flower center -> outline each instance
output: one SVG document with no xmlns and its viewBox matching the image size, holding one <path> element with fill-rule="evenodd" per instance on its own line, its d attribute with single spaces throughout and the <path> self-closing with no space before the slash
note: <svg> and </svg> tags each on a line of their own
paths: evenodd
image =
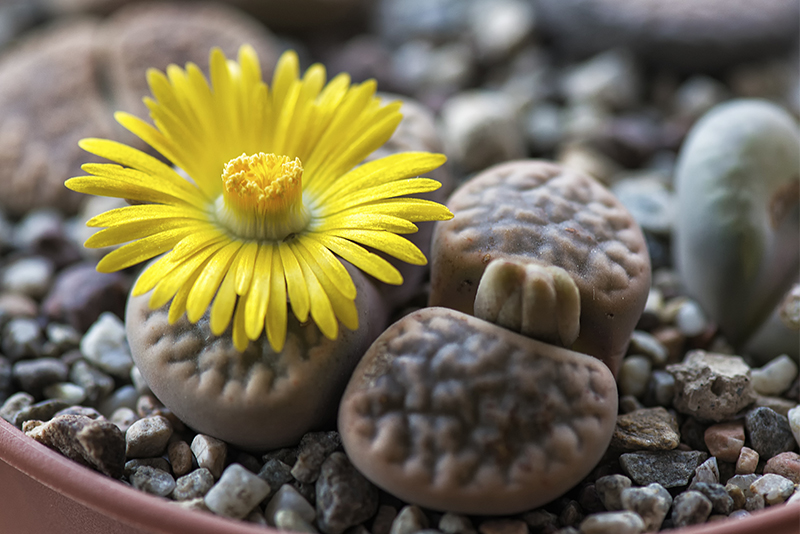
<svg viewBox="0 0 800 534">
<path fill-rule="evenodd" d="M 291 161 L 289 156 L 261 153 L 248 156 L 244 154 L 226 163 L 222 175 L 223 193 L 216 205 L 217 215 L 221 223 L 238 236 L 253 239 L 282 239 L 305 228 L 310 218 L 309 214 L 302 202 L 302 181 L 303 167 L 298 157 Z"/>
</svg>

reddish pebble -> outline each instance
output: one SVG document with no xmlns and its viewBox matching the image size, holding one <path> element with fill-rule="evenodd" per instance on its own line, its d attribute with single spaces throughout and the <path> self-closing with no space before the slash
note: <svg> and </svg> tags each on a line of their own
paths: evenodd
<svg viewBox="0 0 800 534">
<path fill-rule="evenodd" d="M 704 441 L 711 455 L 715 456 L 719 460 L 734 463 L 738 459 L 745 440 L 745 433 L 743 424 L 738 422 L 723 423 L 715 424 L 706 429 L 704 435 Z"/>
<path fill-rule="evenodd" d="M 742 447 L 738 458 L 736 462 L 735 474 L 750 474 L 754 473 L 757 467 L 759 459 L 759 454 L 754 450 L 748 447 Z"/>
<path fill-rule="evenodd" d="M 772 473 L 780 475 L 790 480 L 796 484 L 800 484 L 800 454 L 793 452 L 783 452 L 769 459 L 764 468 L 764 474 Z"/>
</svg>

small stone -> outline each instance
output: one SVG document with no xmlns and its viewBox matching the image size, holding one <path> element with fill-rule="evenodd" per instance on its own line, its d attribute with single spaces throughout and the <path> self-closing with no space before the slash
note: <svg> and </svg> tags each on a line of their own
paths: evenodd
<svg viewBox="0 0 800 534">
<path fill-rule="evenodd" d="M 54 416 L 55 417 L 62 415 L 79 415 L 88 417 L 92 419 L 104 419 L 104 417 L 96 410 L 94 408 L 82 406 L 71 406 L 57 412 Z"/>
<path fill-rule="evenodd" d="M 797 444 L 800 445 L 800 404 L 798 406 L 788 411 L 787 416 L 790 426 L 791 431 Z"/>
<path fill-rule="evenodd" d="M 51 284 L 54 271 L 54 267 L 51 261 L 43 257 L 35 256 L 18 260 L 5 267 L 0 278 L 0 286 L 3 290 L 22 294 L 38 299 L 45 295 Z"/>
<path fill-rule="evenodd" d="M 672 374 L 664 370 L 656 369 L 651 374 L 646 395 L 644 401 L 649 405 L 653 404 L 666 407 L 671 406 L 675 390 L 675 380 Z"/>
<path fill-rule="evenodd" d="M 141 458 L 129 460 L 124 464 L 124 473 L 126 477 L 130 477 L 138 468 L 145 466 L 154 468 L 165 472 L 170 473 L 170 467 L 169 463 L 165 458 L 159 457 L 153 458 Z"/>
<path fill-rule="evenodd" d="M 641 397 L 646 391 L 648 382 L 650 378 L 652 367 L 651 361 L 648 357 L 639 355 L 631 355 L 624 359 L 620 368 L 618 380 L 620 393 L 624 395 L 631 395 L 637 397 Z"/>
<path fill-rule="evenodd" d="M 517 121 L 516 110 L 513 104 L 507 96 L 500 92 L 485 90 L 475 90 L 460 93 L 446 101 L 441 110 L 441 117 L 446 153 L 466 172 L 480 171 L 494 164 L 523 157 L 525 153 L 521 128 Z"/>
<path fill-rule="evenodd" d="M 760 477 L 750 485 L 750 489 L 754 494 L 761 495 L 767 505 L 773 505 L 782 503 L 791 496 L 795 489 L 795 485 L 793 481 L 783 476 L 771 472 Z"/>
<path fill-rule="evenodd" d="M 206 505 L 204 500 L 201 496 L 197 498 L 184 501 L 172 501 L 177 507 L 189 510 L 201 511 L 208 512 L 210 511 Z"/>
<path fill-rule="evenodd" d="M 83 388 L 75 384 L 68 382 L 58 382 L 47 386 L 42 390 L 42 394 L 46 399 L 59 400 L 71 405 L 76 405 L 82 403 L 86 397 L 86 393 Z"/>
<path fill-rule="evenodd" d="M 606 511 L 606 509 L 599 497 L 594 483 L 589 483 L 582 486 L 579 491 L 578 498 L 578 502 L 582 510 L 588 514 Z"/>
<path fill-rule="evenodd" d="M 751 370 L 751 377 L 754 390 L 758 393 L 765 396 L 776 395 L 780 395 L 788 389 L 798 374 L 798 366 L 788 355 L 784 354 L 775 358 L 762 367 Z"/>
<path fill-rule="evenodd" d="M 129 278 L 119 272 L 109 273 L 101 273 L 96 270 L 94 263 L 84 262 L 68 267 L 57 274 L 51 290 L 42 302 L 42 311 L 51 319 L 68 324 L 80 332 L 86 332 L 98 319 L 102 313 L 110 313 L 119 317 L 124 316 L 125 305 L 130 285 Z"/>
<path fill-rule="evenodd" d="M 266 505 L 265 512 L 265 516 L 269 524 L 274 524 L 275 520 L 275 514 L 282 510 L 292 510 L 298 514 L 306 521 L 310 523 L 314 522 L 316 518 L 316 512 L 314 507 L 290 484 L 283 484 L 273 496 Z"/>
<path fill-rule="evenodd" d="M 785 397 L 766 396 L 757 395 L 756 400 L 752 408 L 766 407 L 771 409 L 780 415 L 788 418 L 788 412 L 798 405 L 796 400 L 789 400 L 794 397 L 783 398 Z M 800 399 L 800 394 L 794 398 Z"/>
<path fill-rule="evenodd" d="M 173 428 L 168 419 L 162 416 L 154 416 L 150 417 L 145 417 L 134 422 L 126 431 L 126 456 L 129 458 L 139 458 L 160 456 L 164 452 L 168 442 L 173 432 Z"/>
<path fill-rule="evenodd" d="M 221 476 L 224 467 L 227 454 L 227 447 L 226 443 L 213 437 L 202 434 L 197 434 L 193 439 L 191 446 L 191 450 L 197 461 L 197 466 L 207 468 L 217 480 Z"/>
<path fill-rule="evenodd" d="M 743 489 L 734 483 L 728 482 L 725 487 L 726 493 L 731 497 L 733 504 L 733 510 L 739 510 L 744 508 L 746 503 L 746 496 Z M 748 487 L 747 491 L 751 493 L 749 489 Z"/>
<path fill-rule="evenodd" d="M 61 353 L 78 348 L 82 335 L 72 326 L 55 322 L 49 322 L 45 328 L 45 334 L 48 341 L 58 348 Z"/>
<path fill-rule="evenodd" d="M 14 318 L 33 318 L 37 316 L 39 312 L 39 306 L 35 299 L 26 296 L 13 293 L 0 293 L 0 316 L 7 320 Z"/>
<path fill-rule="evenodd" d="M 271 498 L 283 485 L 292 481 L 293 477 L 291 473 L 291 467 L 282 461 L 276 458 L 271 458 L 265 462 L 257 474 L 266 481 L 270 485 L 271 493 L 267 498 Z"/>
<path fill-rule="evenodd" d="M 132 486 L 137 489 L 151 494 L 166 497 L 170 495 L 176 489 L 176 481 L 169 473 L 159 469 L 147 466 L 139 466 L 129 478 Z"/>
<path fill-rule="evenodd" d="M 322 464 L 319 478 L 316 483 L 316 505 L 317 523 L 321 531 L 327 534 L 340 534 L 350 527 L 365 521 L 375 514 L 378 506 L 378 489 L 355 469 L 343 452 L 334 452 Z"/>
<path fill-rule="evenodd" d="M 24 392 L 17 392 L 6 399 L 0 409 L 0 417 L 13 424 L 17 413 L 24 408 L 31 406 L 34 402 L 34 397 L 28 393 Z"/>
<path fill-rule="evenodd" d="M 670 450 L 676 448 L 681 440 L 677 421 L 675 417 L 662 407 L 642 409 L 618 416 L 617 423 L 611 442 L 611 447 L 618 450 Z"/>
<path fill-rule="evenodd" d="M 705 331 L 708 326 L 708 321 L 699 305 L 692 300 L 686 299 L 678 310 L 675 319 L 675 323 L 682 334 L 688 337 L 693 337 L 699 335 Z"/>
<path fill-rule="evenodd" d="M 648 532 L 659 531 L 662 524 L 672 504 L 673 499 L 669 492 L 662 486 L 656 483 L 652 483 L 644 487 L 635 487 L 627 488 L 622 491 L 621 498 L 622 508 L 629 511 L 634 512 L 640 516 L 644 525 L 643 530 Z"/>
<path fill-rule="evenodd" d="M 114 391 L 114 379 L 107 374 L 81 359 L 77 361 L 71 366 L 69 374 L 69 380 L 74 383 L 83 388 L 86 394 L 86 401 L 90 404 L 96 406 L 99 401 L 105 398 Z"/>
<path fill-rule="evenodd" d="M 675 215 L 675 207 L 674 194 L 659 176 L 646 175 L 622 179 L 614 182 L 610 188 L 644 230 L 657 235 L 669 235 Z M 663 365 L 666 361 L 667 352 L 662 345 L 659 350 L 651 355 L 656 357 L 652 363 Z M 631 347 L 632 352 L 638 352 L 636 347 Z M 648 348 L 653 344 L 648 340 Z"/>
<path fill-rule="evenodd" d="M 192 467 L 192 460 L 193 458 L 191 449 L 188 443 L 182 440 L 170 442 L 167 448 L 167 450 L 169 461 L 174 475 L 179 477 L 189 473 Z"/>
<path fill-rule="evenodd" d="M 694 471 L 707 457 L 706 453 L 698 451 L 674 451 L 648 451 L 628 453 L 620 455 L 620 464 L 624 472 L 639 485 L 646 485 L 656 482 L 667 488 L 683 486 L 687 485 Z"/>
<path fill-rule="evenodd" d="M 331 431 L 329 432 L 310 432 L 305 434 L 302 438 L 297 448 L 297 459 L 292 468 L 291 473 L 294 478 L 300 482 L 309 483 L 314 483 L 319 475 L 321 466 L 328 456 L 335 450 L 341 446 L 341 439 L 337 431 Z"/>
<path fill-rule="evenodd" d="M 391 529 L 392 524 L 398 514 L 397 509 L 393 506 L 386 504 L 380 505 L 372 522 L 371 530 L 373 534 L 389 534 Z"/>
<path fill-rule="evenodd" d="M 25 421 L 35 420 L 42 421 L 48 421 L 58 412 L 68 407 L 70 405 L 60 400 L 53 399 L 49 400 L 44 400 L 21 409 L 16 413 L 12 424 L 20 428 Z"/>
<path fill-rule="evenodd" d="M 448 512 L 443 514 L 438 523 L 438 530 L 446 534 L 476 534 L 475 528 L 472 522 L 468 517 L 464 515 Z"/>
<path fill-rule="evenodd" d="M 751 515 L 748 511 L 741 509 L 743 510 L 736 510 L 729 515 L 728 518 L 734 520 L 743 519 Z"/>
<path fill-rule="evenodd" d="M 314 527 L 312 523 L 304 519 L 300 513 L 290 509 L 283 509 L 277 511 L 274 516 L 274 526 L 280 530 L 304 533 L 315 534 L 319 531 Z"/>
<path fill-rule="evenodd" d="M 634 354 L 640 354 L 648 357 L 654 366 L 662 366 L 666 364 L 669 356 L 667 349 L 655 336 L 647 332 L 639 330 L 634 330 L 631 336 L 631 340 L 629 349 L 629 353 Z M 648 296 L 648 301 L 651 299 Z"/>
<path fill-rule="evenodd" d="M 766 407 L 760 407 L 748 412 L 745 418 L 745 425 L 751 444 L 751 448 L 758 452 L 761 460 L 767 460 L 780 453 L 793 450 L 797 445 L 787 418 Z"/>
<path fill-rule="evenodd" d="M 44 387 L 59 382 L 64 382 L 67 378 L 69 370 L 66 364 L 61 360 L 54 358 L 40 358 L 31 360 L 22 360 L 15 363 L 12 368 L 12 376 L 18 383 L 22 390 L 30 393 L 36 397 L 40 396 Z"/>
<path fill-rule="evenodd" d="M 390 534 L 413 534 L 418 531 L 428 528 L 429 523 L 428 519 L 422 510 L 417 505 L 407 505 L 402 508 L 392 523 Z"/>
<path fill-rule="evenodd" d="M 780 475 L 790 480 L 796 484 L 800 484 L 800 454 L 793 452 L 783 452 L 769 459 L 764 466 L 763 474 L 767 474 L 772 473 Z"/>
<path fill-rule="evenodd" d="M 13 318 L 3 327 L 2 334 L 2 341 L 0 344 L 3 354 L 13 361 L 19 360 L 25 358 L 34 358 L 40 355 L 43 342 L 41 328 L 36 320 L 27 318 Z"/>
<path fill-rule="evenodd" d="M 71 459 L 114 478 L 120 478 L 123 473 L 125 458 L 125 440 L 123 434 L 114 424 L 104 420 L 75 415 L 63 415 L 46 422 L 30 421 L 23 426 L 23 431 L 30 437 L 56 450 Z"/>
<path fill-rule="evenodd" d="M 645 530 L 645 524 L 642 518 L 634 511 L 627 511 L 605 512 L 591 515 L 582 521 L 580 525 L 580 534 L 639 534 Z"/>
<path fill-rule="evenodd" d="M 736 462 L 739 458 L 741 449 L 744 445 L 745 437 L 744 427 L 742 423 L 738 422 L 730 422 L 726 423 L 721 423 L 709 426 L 704 433 L 704 440 L 708 448 L 710 454 L 725 462 Z"/>
<path fill-rule="evenodd" d="M 87 360 L 101 370 L 119 378 L 128 380 L 133 362 L 126 338 L 125 327 L 119 317 L 109 312 L 104 312 L 85 334 L 81 341 L 81 352 Z"/>
<path fill-rule="evenodd" d="M 134 411 L 127 407 L 120 407 L 112 413 L 109 419 L 111 422 L 118 426 L 123 433 L 127 432 L 128 428 L 139 418 Z"/>
<path fill-rule="evenodd" d="M 692 119 L 697 119 L 717 104 L 729 98 L 729 91 L 726 86 L 717 80 L 707 75 L 697 74 L 688 78 L 676 91 L 674 104 L 676 113 L 680 116 Z"/>
<path fill-rule="evenodd" d="M 714 484 L 719 482 L 719 470 L 716 457 L 712 456 L 706 460 L 695 469 L 695 473 L 691 483 L 688 489 L 694 489 L 695 484 L 700 483 Z"/>
<path fill-rule="evenodd" d="M 750 369 L 741 357 L 710 353 L 698 349 L 688 353 L 683 363 L 670 365 L 666 368 L 675 377 L 676 383 L 673 404 L 677 410 L 700 419 L 718 421 L 729 419 L 756 399 L 750 378 Z"/>
<path fill-rule="evenodd" d="M 742 447 L 738 459 L 737 457 L 735 472 L 737 475 L 750 474 L 754 473 L 757 467 L 759 460 L 759 453 L 748 447 Z"/>
<path fill-rule="evenodd" d="M 204 468 L 198 468 L 191 472 L 176 479 L 176 485 L 171 498 L 180 501 L 186 501 L 204 497 L 214 484 L 214 477 L 208 469 Z"/>
<path fill-rule="evenodd" d="M 640 400 L 635 397 L 631 395 L 624 395 L 619 398 L 619 405 L 618 410 L 620 414 L 629 414 L 639 410 L 645 409 L 644 404 Z"/>
<path fill-rule="evenodd" d="M 241 519 L 247 516 L 270 492 L 269 484 L 239 464 L 231 464 L 224 471 L 216 484 L 206 494 L 204 498 L 206 504 L 211 511 L 219 515 Z"/>
<path fill-rule="evenodd" d="M 597 55 L 582 63 L 576 65 L 569 70 L 562 81 L 564 92 L 568 100 L 574 103 L 589 103 L 612 109 L 628 109 L 634 107 L 639 100 L 639 94 L 641 81 L 638 67 L 632 54 L 625 49 L 614 49 Z"/>
<path fill-rule="evenodd" d="M 506 58 L 524 42 L 533 31 L 535 20 L 533 7 L 529 3 L 519 0 L 482 0 L 471 4 L 468 14 L 467 21 L 479 57 L 486 62 L 495 62 Z"/>
<path fill-rule="evenodd" d="M 576 526 L 582 521 L 585 516 L 578 502 L 574 500 L 569 500 L 559 514 L 559 524 L 563 526 Z"/>
<path fill-rule="evenodd" d="M 534 532 L 548 532 L 556 530 L 558 527 L 558 517 L 557 515 L 542 508 L 524 513 L 522 518 Z"/>
<path fill-rule="evenodd" d="M 527 524 L 523 521 L 512 519 L 491 519 L 480 522 L 478 529 L 481 534 L 528 534 L 529 530 Z"/>
<path fill-rule="evenodd" d="M 599 498 L 607 510 L 612 511 L 623 509 L 621 497 L 622 493 L 626 488 L 630 488 L 632 483 L 630 478 L 623 475 L 616 474 L 600 477 L 595 482 L 595 489 Z"/>
<path fill-rule="evenodd" d="M 712 502 L 712 512 L 724 515 L 729 515 L 733 509 L 734 505 L 733 499 L 722 485 L 717 483 L 711 483 L 699 482 L 691 489 L 698 491 L 706 496 Z"/>
<path fill-rule="evenodd" d="M 266 520 L 258 507 L 250 512 L 243 520 L 243 521 L 265 527 L 269 526 Z"/>
<path fill-rule="evenodd" d="M 711 501 L 704 495 L 698 491 L 691 490 L 682 493 L 675 497 L 671 517 L 674 526 L 680 528 L 691 525 L 698 524 L 705 522 L 711 513 L 713 507 Z"/>
</svg>

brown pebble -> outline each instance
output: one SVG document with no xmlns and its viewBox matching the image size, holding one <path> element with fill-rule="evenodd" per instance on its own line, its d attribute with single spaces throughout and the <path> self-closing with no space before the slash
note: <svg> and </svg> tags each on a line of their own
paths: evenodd
<svg viewBox="0 0 800 534">
<path fill-rule="evenodd" d="M 65 456 L 81 464 L 92 468 L 114 478 L 120 478 L 123 474 L 125 459 L 125 437 L 116 425 L 103 419 L 94 419 L 79 415 L 61 415 L 46 422 L 36 421 L 27 421 L 23 426 L 23 431 L 30 437 L 58 451 Z"/>
<path fill-rule="evenodd" d="M 783 452 L 769 459 L 764 466 L 763 474 L 767 474 L 772 473 L 780 475 L 790 480 L 796 484 L 800 484 L 800 454 L 793 452 Z"/>
<path fill-rule="evenodd" d="M 712 425 L 707 428 L 704 434 L 704 441 L 709 449 L 710 454 L 725 462 L 736 462 L 740 456 L 740 452 L 744 444 L 745 436 L 744 425 L 740 422 L 729 422 Z"/>
<path fill-rule="evenodd" d="M 607 367 L 595 358 L 533 340 L 468 315 L 445 308 L 424 308 L 401 319 L 376 340 L 355 371 L 340 405 L 339 428 L 345 449 L 355 466 L 374 483 L 402 499 L 426 507 L 461 513 L 515 513 L 549 502 L 577 484 L 596 465 L 609 443 L 616 419 L 617 395 L 614 379 Z"/>
<path fill-rule="evenodd" d="M 192 468 L 192 459 L 193 457 L 191 449 L 188 443 L 182 440 L 180 441 L 175 441 L 169 444 L 167 449 L 169 461 L 172 467 L 173 474 L 177 477 L 187 474 Z"/>
<path fill-rule="evenodd" d="M 759 460 L 759 453 L 748 447 L 742 447 L 736 462 L 735 472 L 737 475 L 750 474 L 755 473 Z"/>
<path fill-rule="evenodd" d="M 611 443 L 611 449 L 629 451 L 636 450 L 670 450 L 676 448 L 680 441 L 680 437 L 677 419 L 663 407 L 641 409 L 618 416 L 616 425 Z"/>
</svg>

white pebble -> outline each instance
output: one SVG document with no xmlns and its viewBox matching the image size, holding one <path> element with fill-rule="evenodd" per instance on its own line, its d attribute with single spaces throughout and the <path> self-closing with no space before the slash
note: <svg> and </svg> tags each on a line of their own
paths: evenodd
<svg viewBox="0 0 800 534">
<path fill-rule="evenodd" d="M 788 389 L 798 373 L 798 367 L 788 355 L 784 354 L 775 358 L 762 367 L 751 370 L 751 378 L 755 391 L 760 394 L 768 396 L 772 395 L 776 396 L 781 394 Z"/>
<path fill-rule="evenodd" d="M 241 519 L 247 516 L 271 491 L 268 483 L 241 465 L 235 463 L 226 468 L 219 480 L 209 491 L 204 498 L 205 503 L 211 511 L 219 515 Z"/>
<path fill-rule="evenodd" d="M 298 514 L 299 517 L 310 524 L 314 522 L 316 518 L 316 512 L 313 506 L 292 486 L 288 484 L 284 484 L 269 501 L 265 509 L 265 516 L 269 524 L 274 526 L 278 525 L 276 515 L 283 510 L 291 510 Z"/>
<path fill-rule="evenodd" d="M 202 434 L 197 434 L 192 441 L 190 448 L 197 461 L 198 467 L 205 467 L 211 472 L 216 480 L 221 476 L 227 453 L 227 447 L 224 441 Z"/>
<path fill-rule="evenodd" d="M 622 363 L 619 373 L 619 386 L 621 395 L 631 395 L 636 397 L 640 397 L 645 393 L 652 369 L 650 359 L 641 355 L 632 355 L 625 358 Z"/>
<path fill-rule="evenodd" d="M 602 512 L 588 516 L 580 525 L 580 530 L 581 534 L 639 534 L 644 530 L 645 526 L 641 517 L 633 511 L 619 511 L 617 512 Z"/>
<path fill-rule="evenodd" d="M 680 307 L 677 312 L 675 319 L 676 326 L 685 336 L 690 337 L 698 335 L 704 331 L 707 327 L 708 323 L 704 313 L 698 304 L 691 300 L 686 300 Z"/>
<path fill-rule="evenodd" d="M 58 399 L 73 405 L 77 405 L 83 402 L 86 397 L 86 391 L 81 387 L 75 384 L 67 382 L 60 382 L 46 386 L 43 390 L 44 397 L 48 399 Z"/>
<path fill-rule="evenodd" d="M 790 497 L 794 491 L 794 485 L 792 481 L 782 476 L 773 473 L 769 473 L 760 477 L 750 485 L 750 489 L 754 494 L 762 496 L 766 505 L 771 505 L 783 503 L 786 499 Z"/>
<path fill-rule="evenodd" d="M 16 293 L 20 293 L 26 295 L 36 298 L 41 297 L 46 293 L 51 283 L 54 271 L 54 267 L 50 261 L 41 257 L 31 257 L 18 260 L 7 266 L 3 272 L 2 279 L 2 286 L 4 290 Z"/>
<path fill-rule="evenodd" d="M 115 314 L 105 311 L 89 329 L 81 340 L 80 349 L 84 357 L 91 363 L 100 369 L 114 376 L 127 380 L 130 376 L 130 371 L 133 363 L 126 337 L 124 324 Z"/>
<path fill-rule="evenodd" d="M 800 445 L 800 404 L 788 411 L 787 415 L 789 420 L 791 430 L 796 442 Z"/>
</svg>

